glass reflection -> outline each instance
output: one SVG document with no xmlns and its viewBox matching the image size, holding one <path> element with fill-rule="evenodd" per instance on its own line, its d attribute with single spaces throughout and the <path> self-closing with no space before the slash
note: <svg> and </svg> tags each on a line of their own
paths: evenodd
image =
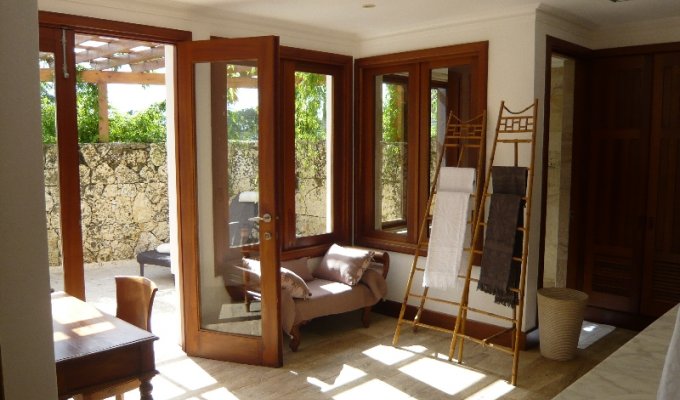
<svg viewBox="0 0 680 400">
<path fill-rule="evenodd" d="M 407 231 L 407 187 L 408 165 L 408 123 L 407 119 L 408 79 L 408 73 L 404 73 L 380 75 L 376 77 L 375 86 L 377 105 L 375 109 L 376 152 L 375 157 L 376 182 L 375 187 L 375 206 L 376 214 L 375 229 L 405 235 Z"/>
<path fill-rule="evenodd" d="M 243 257 L 256 258 L 259 244 L 259 225 L 258 221 L 259 205 L 259 111 L 258 70 L 256 61 L 245 60 L 226 63 L 212 63 L 210 84 L 211 98 L 213 145 L 218 144 L 219 148 L 212 155 L 219 159 L 213 160 L 214 190 L 224 196 L 215 196 L 214 220 L 217 225 L 224 223 L 224 228 L 216 227 L 215 244 L 216 264 L 213 272 L 209 263 L 201 263 L 201 319 L 203 329 L 246 335 L 260 336 L 262 332 L 261 301 L 258 270 L 247 269 L 253 265 L 243 261 Z M 199 103 L 197 99 L 197 114 L 200 119 Z M 197 98 L 201 89 L 197 87 Z"/>
</svg>

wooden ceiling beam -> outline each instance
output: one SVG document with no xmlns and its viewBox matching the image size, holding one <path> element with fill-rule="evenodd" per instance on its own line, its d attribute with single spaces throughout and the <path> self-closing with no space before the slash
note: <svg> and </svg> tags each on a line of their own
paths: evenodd
<svg viewBox="0 0 680 400">
<path fill-rule="evenodd" d="M 130 64 L 131 71 L 136 73 L 156 70 L 165 67 L 165 62 L 164 58 L 159 58 L 157 59 L 148 61 L 144 61 L 140 63 Z"/>
<path fill-rule="evenodd" d="M 85 82 L 92 83 L 111 83 L 134 84 L 159 85 L 165 84 L 165 74 L 161 73 L 124 72 L 104 71 L 81 71 L 79 74 L 80 79 Z M 54 70 L 50 69 L 40 69 L 40 81 L 54 81 Z"/>
<path fill-rule="evenodd" d="M 129 49 L 142 45 L 148 45 L 148 43 L 140 43 L 135 41 L 123 40 L 112 42 L 107 42 L 108 44 L 97 47 L 89 47 L 76 45 L 75 47 L 86 50 L 76 53 L 76 63 L 86 62 L 92 59 L 100 57 L 109 57 L 117 53 L 125 53 L 129 52 Z M 99 37 L 94 37 L 82 42 L 90 40 L 102 41 Z"/>
<path fill-rule="evenodd" d="M 123 56 L 115 55 L 109 58 L 105 61 L 90 61 L 91 67 L 97 70 L 102 70 L 124 65 L 131 65 L 157 59 L 164 59 L 165 51 L 164 47 L 160 46 L 160 47 L 153 48 L 147 51 L 135 53 L 129 53 Z"/>
</svg>

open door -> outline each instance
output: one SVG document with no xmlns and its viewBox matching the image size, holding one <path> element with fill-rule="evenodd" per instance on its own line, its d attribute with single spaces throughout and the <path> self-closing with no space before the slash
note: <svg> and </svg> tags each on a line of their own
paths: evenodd
<svg viewBox="0 0 680 400">
<path fill-rule="evenodd" d="M 180 217 L 181 286 L 184 348 L 188 355 L 260 365 L 280 366 L 282 362 L 279 298 L 279 273 L 278 219 L 276 213 L 276 179 L 277 173 L 275 158 L 276 74 L 278 59 L 278 37 L 259 37 L 236 39 L 220 39 L 180 43 L 177 48 L 178 98 L 178 205 Z M 256 296 L 249 296 L 241 265 L 243 256 L 257 254 L 261 263 L 261 276 Z M 250 116 L 250 122 L 243 124 L 243 115 Z"/>
</svg>

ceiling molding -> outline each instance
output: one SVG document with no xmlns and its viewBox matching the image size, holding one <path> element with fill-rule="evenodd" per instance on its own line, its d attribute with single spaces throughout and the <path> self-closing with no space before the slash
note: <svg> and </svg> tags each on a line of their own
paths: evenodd
<svg viewBox="0 0 680 400">
<path fill-rule="evenodd" d="M 157 2 L 145 0 L 119 0 L 114 2 L 109 0 L 39 0 L 39 10 L 51 11 L 107 19 L 121 19 L 119 15 L 125 14 L 125 21 L 150 25 L 157 25 L 157 21 L 163 21 L 163 27 L 168 27 L 196 31 L 198 27 L 206 31 L 208 24 L 214 29 L 209 29 L 208 34 L 235 37 L 270 35 L 280 36 L 283 44 L 307 43 L 315 49 L 323 50 L 343 48 L 345 53 L 357 46 L 357 35 L 299 24 L 225 11 L 214 7 L 194 6 L 172 0 L 163 0 L 163 7 L 159 7 Z M 181 21 L 180 27 L 167 19 Z"/>
<path fill-rule="evenodd" d="M 598 28 L 593 33 L 593 48 L 596 49 L 616 47 L 633 46 L 658 43 L 680 42 L 680 16 L 629 23 Z"/>
<path fill-rule="evenodd" d="M 383 34 L 359 36 L 360 40 L 382 40 L 405 35 L 420 35 L 438 31 L 445 29 L 454 28 L 457 30 L 465 30 L 472 26 L 480 24 L 506 20 L 521 17 L 533 16 L 538 6 L 534 4 L 511 7 L 506 7 L 501 11 L 493 13 L 487 13 L 454 18 L 449 18 L 445 20 L 441 20 L 437 23 L 428 23 L 427 25 L 405 30 L 397 30 Z"/>
</svg>

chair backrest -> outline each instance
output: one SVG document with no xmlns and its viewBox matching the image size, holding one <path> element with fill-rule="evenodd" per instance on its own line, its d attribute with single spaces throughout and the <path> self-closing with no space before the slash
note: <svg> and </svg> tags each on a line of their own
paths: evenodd
<svg viewBox="0 0 680 400">
<path fill-rule="evenodd" d="M 145 277 L 137 276 L 115 276 L 116 288 L 116 298 L 117 306 L 116 317 L 147 331 L 151 331 L 151 314 L 154 298 L 158 289 L 154 282 Z"/>
</svg>

